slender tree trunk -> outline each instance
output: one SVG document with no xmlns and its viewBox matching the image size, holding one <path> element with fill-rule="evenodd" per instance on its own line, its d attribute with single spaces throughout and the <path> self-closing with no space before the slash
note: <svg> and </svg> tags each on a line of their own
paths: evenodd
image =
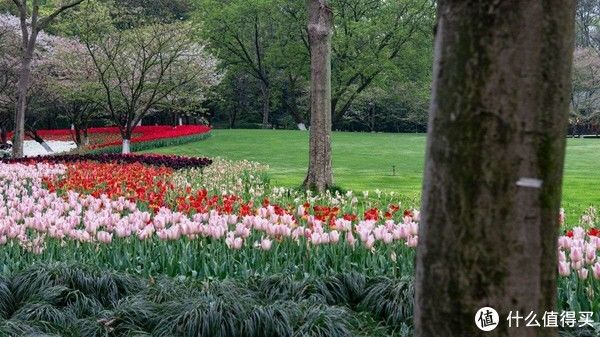
<svg viewBox="0 0 600 337">
<path fill-rule="evenodd" d="M 507 319 L 510 310 L 526 317 L 532 310 L 540 321 L 544 312 L 555 310 L 557 266 L 557 236 L 567 124 L 574 29 L 574 0 L 499 1 L 489 0 L 469 3 L 441 0 L 438 5 L 433 92 L 430 115 L 416 277 L 415 337 L 443 336 L 448 337 L 483 336 L 483 332 L 475 325 L 476 311 L 488 305 L 499 312 L 500 324 L 485 336 L 557 336 L 557 330 L 549 328 L 522 328 L 508 327 Z"/>
<path fill-rule="evenodd" d="M 308 188 L 313 188 L 321 192 L 333 185 L 333 178 L 331 158 L 331 42 L 333 14 L 327 4 L 327 0 L 309 0 L 308 5 L 309 22 L 308 26 L 309 40 L 311 52 L 311 116 L 309 154 L 309 168 L 304 184 Z"/>
<path fill-rule="evenodd" d="M 229 128 L 231 129 L 235 128 L 237 113 L 237 109 L 233 109 L 233 111 L 230 111 L 229 116 Z"/>
<path fill-rule="evenodd" d="M 84 126 L 82 132 L 82 142 L 83 146 L 89 146 L 89 140 L 88 131 L 88 127 L 86 126 Z"/>
<path fill-rule="evenodd" d="M 121 129 L 122 143 L 122 154 L 129 154 L 131 153 L 130 144 L 131 136 L 133 131 L 133 127 L 129 126 L 129 124 L 123 128 Z"/>
<path fill-rule="evenodd" d="M 262 115 L 263 119 L 262 124 L 262 128 L 265 129 L 269 128 L 269 124 L 270 104 L 270 100 L 271 90 L 268 84 L 264 83 L 264 81 L 261 81 L 261 85 L 262 105 Z"/>
<path fill-rule="evenodd" d="M 77 146 L 77 147 L 81 147 L 83 143 L 82 142 L 82 137 L 80 128 L 78 126 L 74 126 L 74 131 L 73 129 L 75 136 L 75 142 Z"/>
<path fill-rule="evenodd" d="M 26 126 L 26 131 L 28 134 L 28 136 L 41 145 L 48 153 L 53 153 L 54 151 L 37 132 L 37 130 L 30 126 Z"/>
<path fill-rule="evenodd" d="M 7 129 L 4 125 L 0 125 L 0 145 L 4 145 L 7 144 L 8 140 L 8 133 Z"/>
<path fill-rule="evenodd" d="M 18 97 L 15 116 L 13 152 L 13 158 L 20 158 L 24 155 L 23 150 L 25 135 L 25 116 L 27 108 L 27 94 L 30 85 L 31 69 L 31 65 L 33 50 L 30 52 L 29 48 L 25 48 L 21 63 L 19 74 L 19 78 L 17 86 L 17 93 Z"/>
</svg>

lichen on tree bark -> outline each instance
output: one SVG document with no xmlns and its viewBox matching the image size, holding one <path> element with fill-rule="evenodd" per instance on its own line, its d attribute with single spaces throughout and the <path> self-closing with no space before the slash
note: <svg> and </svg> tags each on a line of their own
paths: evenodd
<svg viewBox="0 0 600 337">
<path fill-rule="evenodd" d="M 479 336 L 481 332 L 474 323 L 476 310 L 485 306 L 493 307 L 501 314 L 500 326 L 485 336 L 556 336 L 556 329 L 532 328 L 508 328 L 506 318 L 511 310 L 527 314 L 532 311 L 539 315 L 555 309 L 558 219 L 566 138 L 574 21 L 574 0 L 490 1 L 471 2 L 438 1 L 433 92 L 430 114 L 416 276 L 415 336 Z M 532 178 L 542 181 L 540 188 L 517 185 L 520 178 Z"/>
</svg>

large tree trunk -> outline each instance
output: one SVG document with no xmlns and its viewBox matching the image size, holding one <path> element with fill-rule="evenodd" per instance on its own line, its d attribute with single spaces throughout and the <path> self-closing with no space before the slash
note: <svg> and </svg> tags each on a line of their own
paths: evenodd
<svg viewBox="0 0 600 337">
<path fill-rule="evenodd" d="M 422 217 L 417 258 L 415 318 L 415 337 L 443 336 L 456 337 L 484 335 L 475 324 L 475 313 L 484 306 L 494 307 L 500 315 L 499 327 L 484 336 L 556 336 L 557 330 L 548 328 L 522 328 L 508 327 L 507 316 L 511 310 L 525 316 L 534 311 L 540 321 L 545 311 L 555 310 L 556 289 L 558 221 L 567 126 L 574 22 L 574 0 L 499 1 L 491 0 L 468 3 L 442 0 L 438 4 L 433 93 L 430 115 L 423 192 Z"/>
<path fill-rule="evenodd" d="M 311 54 L 311 118 L 310 133 L 309 166 L 307 176 L 303 184 L 308 188 L 315 189 L 321 192 L 333 185 L 333 178 L 331 158 L 331 42 L 333 13 L 327 4 L 327 0 L 309 0 L 308 7 L 309 20 L 308 27 L 309 39 Z"/>
</svg>

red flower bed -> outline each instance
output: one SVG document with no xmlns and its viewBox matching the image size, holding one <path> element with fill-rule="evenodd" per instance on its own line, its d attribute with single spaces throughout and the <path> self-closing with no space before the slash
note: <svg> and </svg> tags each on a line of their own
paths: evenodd
<svg viewBox="0 0 600 337">
<path fill-rule="evenodd" d="M 210 127 L 203 125 L 183 125 L 178 127 L 166 126 L 141 126 L 137 127 L 133 130 L 134 134 L 140 134 L 140 136 L 135 136 L 131 139 L 131 143 L 137 143 L 148 142 L 163 139 L 169 139 L 190 136 L 210 132 Z M 103 147 L 120 145 L 122 140 L 119 140 L 96 146 L 97 147 Z M 116 132 L 118 132 L 118 128 L 98 128 L 101 129 L 117 129 Z"/>
<path fill-rule="evenodd" d="M 174 188 L 169 180 L 174 170 L 170 168 L 149 166 L 139 163 L 124 164 L 120 163 L 102 163 L 86 161 L 67 164 L 67 174 L 58 180 L 44 179 L 44 183 L 50 191 L 61 190 L 65 191 L 69 190 L 98 197 L 103 193 L 111 198 L 124 197 L 132 201 L 148 203 L 150 209 L 156 210 L 161 207 L 166 205 L 166 193 Z"/>
<path fill-rule="evenodd" d="M 210 127 L 203 125 L 184 125 L 175 127 L 171 126 L 159 125 L 161 126 L 139 126 L 134 128 L 131 143 L 140 143 L 154 141 L 158 140 L 184 137 L 207 133 L 211 131 Z M 91 140 L 91 148 L 101 148 L 121 145 L 122 141 L 120 137 L 120 133 L 118 127 L 101 127 L 97 128 L 92 128 L 88 129 L 88 134 Z M 67 141 L 73 139 L 73 131 L 69 129 L 59 129 L 57 130 L 38 130 L 38 134 L 46 140 L 56 140 Z M 8 137 L 12 137 L 11 132 Z"/>
</svg>

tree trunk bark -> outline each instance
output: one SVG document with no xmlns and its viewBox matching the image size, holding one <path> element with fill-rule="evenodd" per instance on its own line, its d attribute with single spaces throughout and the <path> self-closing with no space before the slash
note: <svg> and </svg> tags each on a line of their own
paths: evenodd
<svg viewBox="0 0 600 337">
<path fill-rule="evenodd" d="M 89 141 L 88 130 L 87 126 L 85 126 L 82 131 L 82 142 L 83 146 L 89 146 L 90 142 Z"/>
<path fill-rule="evenodd" d="M 131 136 L 133 132 L 133 126 L 132 128 L 128 122 L 124 127 L 121 128 L 120 133 L 121 131 L 122 143 L 122 154 L 130 154 L 131 152 L 130 144 Z"/>
<path fill-rule="evenodd" d="M 262 106 L 262 113 L 263 119 L 262 124 L 262 128 L 265 129 L 269 128 L 270 101 L 271 90 L 269 86 L 269 85 L 261 81 Z"/>
<path fill-rule="evenodd" d="M 558 219 L 566 138 L 574 28 L 574 0 L 500 1 L 490 0 L 468 3 L 440 0 L 438 6 L 433 92 L 430 114 L 423 192 L 422 213 L 416 269 L 415 337 L 445 336 L 450 337 L 479 336 L 484 334 L 475 324 L 477 310 L 488 305 L 499 312 L 499 325 L 484 336 L 557 336 L 557 330 L 550 328 L 522 328 L 508 327 L 507 317 L 511 311 L 526 317 L 532 310 L 540 321 L 544 312 L 555 310 L 556 291 Z"/>
<path fill-rule="evenodd" d="M 74 124 L 73 124 L 72 128 L 74 133 L 75 138 L 75 142 L 78 148 L 82 146 L 82 141 L 81 130 L 79 126 Z"/>
<path fill-rule="evenodd" d="M 309 18 L 308 29 L 311 54 L 311 116 L 308 172 L 304 183 L 305 187 L 321 192 L 333 185 L 333 178 L 331 158 L 331 42 L 333 13 L 327 4 L 327 0 L 308 0 L 308 12 Z"/>
<path fill-rule="evenodd" d="M 29 89 L 31 73 L 31 65 L 33 50 L 29 54 L 29 47 L 23 52 L 27 54 L 22 57 L 18 83 L 17 86 L 17 94 L 18 96 L 15 116 L 13 154 L 13 158 L 22 158 L 24 154 L 23 150 L 25 134 L 25 116 L 27 108 L 27 93 Z"/>
<path fill-rule="evenodd" d="M 3 125 L 1 126 L 0 127 L 0 145 L 2 145 L 7 144 L 8 140 L 8 133 L 7 128 Z"/>
</svg>

